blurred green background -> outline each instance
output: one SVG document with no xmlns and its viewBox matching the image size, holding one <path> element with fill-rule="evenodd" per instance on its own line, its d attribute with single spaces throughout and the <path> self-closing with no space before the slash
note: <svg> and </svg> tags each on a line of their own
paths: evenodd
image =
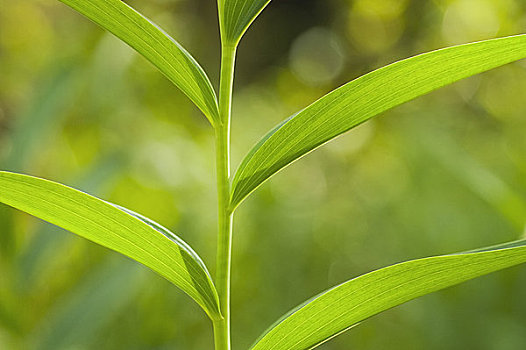
<svg viewBox="0 0 526 350">
<path fill-rule="evenodd" d="M 302 159 L 261 187 L 236 213 L 233 264 L 233 348 L 246 349 L 266 327 L 291 308 L 324 289 L 371 270 L 408 259 L 471 249 L 522 237 L 526 220 L 526 62 L 521 61 L 461 82 L 385 113 Z M 62 182 L 140 212 L 172 229 L 197 250 L 213 273 L 215 254 L 215 194 L 213 134 L 206 120 L 191 103 L 141 56 L 56 0 L 0 0 L 0 167 Z M 233 169 L 256 141 L 274 125 L 332 89 L 364 73 L 404 57 L 450 45 L 526 32 L 526 1 L 517 0 L 274 0 L 244 37 L 240 46 L 233 112 Z M 204 313 L 187 297 L 157 275 L 123 257 L 41 221 L 2 205 L 0 211 L 0 349 L 212 349 L 212 328 Z M 454 349 L 509 350 L 526 349 L 526 266 L 519 266 L 411 302 L 370 319 L 319 349 Z M 219 50 L 215 0 L 150 0 L 129 2 L 168 31 L 198 59 L 217 87 Z"/>
</svg>

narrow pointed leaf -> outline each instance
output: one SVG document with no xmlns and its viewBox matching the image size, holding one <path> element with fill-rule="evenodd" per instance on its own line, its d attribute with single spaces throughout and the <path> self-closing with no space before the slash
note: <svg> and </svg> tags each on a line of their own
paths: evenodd
<svg viewBox="0 0 526 350">
<path fill-rule="evenodd" d="M 300 350 L 311 349 L 336 336 L 370 317 L 388 309 L 429 293 L 502 269 L 526 262 L 526 239 L 465 253 L 433 257 L 409 261 L 377 270 L 346 282 L 319 295 L 290 312 L 265 333 L 253 346 L 252 350 Z"/>
<path fill-rule="evenodd" d="M 63 228 L 89 240 L 127 256 L 145 265 L 180 288 L 196 301 L 212 319 L 221 318 L 217 293 L 206 267 L 191 248 L 172 233 L 152 221 L 127 210 L 122 210 L 118 207 L 82 192 L 54 182 L 30 176 L 0 171 L 0 202 L 21 210 Z"/>
<path fill-rule="evenodd" d="M 526 34 L 451 47 L 427 53 L 391 64 L 360 77 L 333 91 L 296 114 L 268 133 L 246 156 L 237 171 L 232 186 L 231 207 L 235 208 L 244 198 L 275 173 L 306 154 L 348 130 L 385 111 L 434 90 L 459 80 L 526 57 Z"/>
<path fill-rule="evenodd" d="M 270 2 L 270 0 L 218 0 L 219 13 L 222 37 L 223 42 L 229 45 L 237 45 L 244 34 L 250 25 L 261 12 Z"/>
<path fill-rule="evenodd" d="M 152 63 L 173 83 L 189 97 L 213 124 L 218 118 L 218 111 L 216 95 L 206 74 L 193 57 L 177 42 L 153 23 L 122 1 L 118 0 L 60 0 L 116 36 L 128 44 Z"/>
</svg>

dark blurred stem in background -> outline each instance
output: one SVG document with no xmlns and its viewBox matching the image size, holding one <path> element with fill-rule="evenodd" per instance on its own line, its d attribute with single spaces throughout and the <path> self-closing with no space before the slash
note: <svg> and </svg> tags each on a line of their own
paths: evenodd
<svg viewBox="0 0 526 350">
<path fill-rule="evenodd" d="M 221 56 L 221 70 L 219 99 L 220 121 L 215 125 L 216 141 L 216 169 L 218 197 L 218 239 L 216 273 L 216 286 L 218 291 L 223 319 L 218 321 L 214 321 L 215 350 L 225 350 L 230 349 L 230 285 L 231 263 L 232 233 L 232 212 L 229 207 L 230 199 L 230 133 L 231 107 L 236 49 L 235 46 L 223 45 Z"/>
</svg>

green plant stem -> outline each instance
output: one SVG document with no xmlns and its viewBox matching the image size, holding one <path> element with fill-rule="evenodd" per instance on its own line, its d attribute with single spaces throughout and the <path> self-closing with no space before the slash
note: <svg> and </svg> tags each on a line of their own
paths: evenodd
<svg viewBox="0 0 526 350">
<path fill-rule="evenodd" d="M 232 238 L 232 212 L 230 208 L 230 131 L 231 107 L 235 60 L 236 48 L 231 46 L 223 46 L 222 50 L 219 100 L 220 122 L 215 125 L 216 145 L 217 188 L 218 192 L 218 238 L 216 272 L 216 286 L 218 291 L 223 319 L 214 322 L 215 350 L 230 350 L 230 285 Z"/>
</svg>

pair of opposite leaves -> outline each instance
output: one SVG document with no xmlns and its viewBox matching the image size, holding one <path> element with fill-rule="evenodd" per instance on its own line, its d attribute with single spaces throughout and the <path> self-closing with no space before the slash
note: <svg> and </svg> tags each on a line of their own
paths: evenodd
<svg viewBox="0 0 526 350">
<path fill-rule="evenodd" d="M 400 61 L 365 75 L 331 92 L 271 130 L 248 154 L 240 165 L 232 182 L 231 209 L 235 209 L 246 196 L 279 170 L 326 142 L 386 110 L 458 80 L 522 58 L 526 57 L 526 35 L 521 35 L 443 49 Z M 213 320 L 221 318 L 218 296 L 211 277 L 202 261 L 192 249 L 172 233 L 156 223 L 133 212 L 56 183 L 24 175 L 0 172 L 0 201 L 53 223 L 102 245 L 122 253 L 146 265 L 172 282 L 193 298 Z M 322 293 L 289 313 L 257 341 L 253 349 L 307 349 L 320 344 L 368 317 L 421 295 L 494 271 L 526 261 L 526 241 L 520 241 L 475 252 L 416 260 L 385 268 L 362 276 Z M 193 101 L 215 127 L 219 117 L 217 97 L 204 71 L 186 50 L 156 26 L 120 0 L 60 0 L 116 35 L 149 60 Z M 219 0 L 218 4 L 223 47 L 235 47 L 250 24 L 271 0 Z"/>
</svg>

